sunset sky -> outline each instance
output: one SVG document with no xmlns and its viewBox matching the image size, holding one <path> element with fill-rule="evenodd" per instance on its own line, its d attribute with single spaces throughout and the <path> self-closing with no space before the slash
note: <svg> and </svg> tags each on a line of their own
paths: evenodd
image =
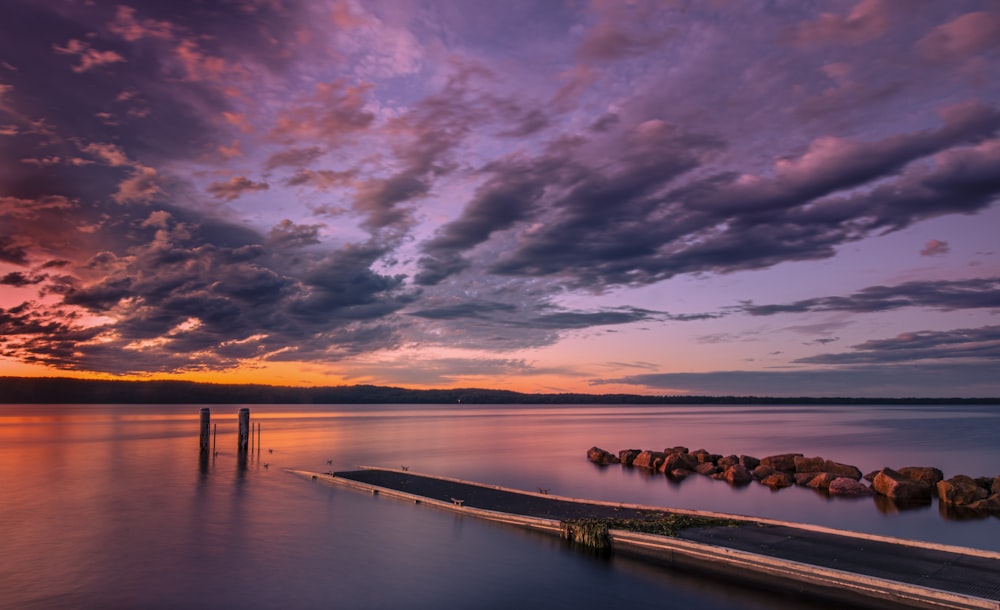
<svg viewBox="0 0 1000 610">
<path fill-rule="evenodd" d="M 1000 1 L 537 1 L 157 0 L 127 3 L 75 0 L 5 0 L 0 12 L 0 374 L 179 379 L 295 385 L 382 384 L 416 388 L 473 386 L 537 392 L 898 396 L 1000 396 Z"/>
</svg>

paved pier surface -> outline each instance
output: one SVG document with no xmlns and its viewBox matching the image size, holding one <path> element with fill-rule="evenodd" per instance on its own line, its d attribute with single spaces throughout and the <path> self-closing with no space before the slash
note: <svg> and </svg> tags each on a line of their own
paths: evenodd
<svg viewBox="0 0 1000 610">
<path fill-rule="evenodd" d="M 713 513 L 573 499 L 470 482 L 386 469 L 368 469 L 346 472 L 301 474 L 420 502 L 425 502 L 472 515 L 557 532 L 564 521 L 585 518 L 644 519 L 670 513 L 737 519 L 745 523 L 736 527 L 697 527 L 681 530 L 673 537 L 611 531 L 612 549 L 721 573 L 737 571 L 756 573 L 758 583 L 772 578 L 845 593 L 845 599 L 885 602 L 894 606 L 932 608 L 988 608 L 1000 610 L 1000 553 L 841 531 L 823 527 Z"/>
</svg>

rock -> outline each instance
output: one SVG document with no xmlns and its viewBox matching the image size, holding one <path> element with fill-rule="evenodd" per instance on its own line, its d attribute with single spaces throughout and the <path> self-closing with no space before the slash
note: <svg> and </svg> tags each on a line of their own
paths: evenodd
<svg viewBox="0 0 1000 610">
<path fill-rule="evenodd" d="M 958 475 L 949 479 L 938 482 L 937 487 L 939 498 L 941 502 L 960 506 L 968 505 L 987 497 L 987 492 L 977 484 L 975 480 L 965 475 Z"/>
<path fill-rule="evenodd" d="M 753 477 L 757 480 L 762 480 L 767 477 L 776 472 L 772 467 L 760 464 L 752 470 Z"/>
<path fill-rule="evenodd" d="M 597 464 L 604 465 L 612 464 L 620 462 L 619 458 L 606 450 L 593 446 L 587 453 L 587 458 L 591 461 Z"/>
<path fill-rule="evenodd" d="M 841 477 L 834 473 L 825 472 L 819 473 L 808 482 L 807 486 L 814 489 L 828 490 L 831 483 L 838 478 L 851 478 L 849 477 Z M 852 477 L 851 480 L 855 480 Z"/>
<path fill-rule="evenodd" d="M 619 459 L 621 463 L 628 466 L 632 466 L 634 460 L 642 450 L 640 449 L 627 449 L 619 451 Z"/>
<path fill-rule="evenodd" d="M 715 464 L 722 470 L 726 470 L 730 467 L 734 465 L 739 463 L 739 458 L 735 455 L 731 455 L 720 458 Z"/>
<path fill-rule="evenodd" d="M 681 468 L 692 471 L 700 464 L 695 457 L 687 453 L 676 452 L 666 455 L 661 470 L 665 472 L 669 472 L 676 469 Z"/>
<path fill-rule="evenodd" d="M 682 480 L 693 474 L 691 470 L 684 468 L 677 468 L 670 471 L 669 476 L 675 479 Z"/>
<path fill-rule="evenodd" d="M 760 460 L 752 456 L 744 455 L 739 455 L 739 464 L 745 467 L 749 471 L 751 471 L 760 465 Z"/>
<path fill-rule="evenodd" d="M 993 482 L 993 477 L 977 477 L 973 480 L 975 480 L 977 484 L 984 489 L 989 493 Z"/>
<path fill-rule="evenodd" d="M 760 480 L 761 483 L 773 489 L 778 489 L 792 486 L 794 482 L 792 475 L 786 472 L 777 471 Z"/>
<path fill-rule="evenodd" d="M 891 498 L 907 501 L 920 501 L 929 500 L 933 494 L 933 486 L 926 482 L 910 480 L 891 468 L 884 468 L 877 473 L 872 482 L 873 491 Z"/>
<path fill-rule="evenodd" d="M 863 480 L 864 479 L 870 483 L 874 480 L 875 476 L 880 472 L 878 470 L 867 473 L 863 476 Z"/>
<path fill-rule="evenodd" d="M 688 448 L 683 446 L 677 446 L 673 447 L 664 449 L 664 452 L 669 454 L 672 453 L 679 453 L 688 454 L 689 452 Z"/>
<path fill-rule="evenodd" d="M 710 463 L 715 464 L 722 456 L 718 454 L 712 454 L 703 449 L 699 449 L 691 454 L 701 463 Z"/>
<path fill-rule="evenodd" d="M 855 466 L 832 461 L 830 460 L 825 460 L 821 470 L 824 472 L 832 473 L 840 476 L 841 477 L 851 478 L 857 481 L 862 478 L 862 472 Z"/>
<path fill-rule="evenodd" d="M 727 468 L 724 474 L 725 480 L 732 485 L 745 485 L 750 483 L 753 479 L 751 473 L 742 465 L 737 463 Z"/>
<path fill-rule="evenodd" d="M 761 461 L 761 465 L 769 466 L 776 471 L 791 473 L 795 473 L 795 465 L 794 461 L 795 457 L 803 457 L 802 453 L 788 453 L 765 457 Z"/>
<path fill-rule="evenodd" d="M 916 481 L 923 481 L 935 486 L 940 481 L 944 479 L 943 472 L 939 469 L 931 467 L 915 467 L 911 466 L 898 469 L 899 473 L 908 479 Z"/>
<path fill-rule="evenodd" d="M 991 494 L 1000 494 L 1000 476 L 996 476 L 993 480 L 991 487 Z"/>
<path fill-rule="evenodd" d="M 794 472 L 799 473 L 814 473 L 823 471 L 823 466 L 825 462 L 825 459 L 820 457 L 812 457 L 796 456 L 793 458 Z"/>
<path fill-rule="evenodd" d="M 642 450 L 635 458 L 632 465 L 636 467 L 640 467 L 655 470 L 658 465 L 666 458 L 665 454 L 661 452 L 646 450 Z"/>
<path fill-rule="evenodd" d="M 718 468 L 714 464 L 710 462 L 703 462 L 697 466 L 694 470 L 696 472 L 703 475 L 710 475 L 714 474 L 718 472 Z"/>
<path fill-rule="evenodd" d="M 1000 494 L 993 494 L 987 498 L 978 500 L 968 505 L 969 509 L 977 511 L 988 512 L 996 514 L 1000 514 Z"/>
<path fill-rule="evenodd" d="M 818 476 L 821 473 L 815 472 L 804 472 L 800 473 L 795 473 L 794 478 L 796 485 L 801 486 L 807 486 L 811 480 Z"/>
<path fill-rule="evenodd" d="M 855 479 L 846 477 L 839 477 L 832 480 L 829 484 L 827 491 L 832 495 L 846 497 L 862 497 L 871 496 L 874 492 L 869 488 Z"/>
</svg>

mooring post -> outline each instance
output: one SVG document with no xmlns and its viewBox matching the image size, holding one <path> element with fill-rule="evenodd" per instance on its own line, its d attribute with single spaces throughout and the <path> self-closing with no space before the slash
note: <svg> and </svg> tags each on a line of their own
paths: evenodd
<svg viewBox="0 0 1000 610">
<path fill-rule="evenodd" d="M 217 455 L 216 445 L 217 433 L 217 423 L 213 425 L 212 442 L 212 448 L 213 456 Z"/>
<path fill-rule="evenodd" d="M 248 448 L 249 437 L 250 415 L 249 408 L 244 407 L 239 409 L 238 418 L 239 425 L 238 428 L 238 447 L 239 451 L 245 453 Z"/>
<path fill-rule="evenodd" d="M 201 408 L 200 413 L 200 453 L 205 454 L 208 452 L 209 448 L 210 415 L 210 408 Z"/>
<path fill-rule="evenodd" d="M 257 451 L 258 455 L 259 455 L 261 448 L 261 422 L 257 422 Z"/>
</svg>

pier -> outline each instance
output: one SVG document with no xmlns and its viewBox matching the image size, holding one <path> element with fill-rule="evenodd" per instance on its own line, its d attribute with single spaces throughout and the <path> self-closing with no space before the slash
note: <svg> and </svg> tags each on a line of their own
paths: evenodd
<svg viewBox="0 0 1000 610">
<path fill-rule="evenodd" d="M 840 530 L 818 526 L 719 513 L 576 499 L 554 495 L 545 490 L 538 493 L 393 469 L 365 468 L 353 471 L 324 473 L 291 471 L 301 476 L 412 502 L 427 504 L 454 512 L 553 534 L 618 554 L 640 557 L 654 563 L 711 574 L 721 579 L 772 590 L 783 590 L 809 597 L 839 601 L 862 607 L 934 608 L 1000 610 L 1000 553 Z"/>
</svg>

